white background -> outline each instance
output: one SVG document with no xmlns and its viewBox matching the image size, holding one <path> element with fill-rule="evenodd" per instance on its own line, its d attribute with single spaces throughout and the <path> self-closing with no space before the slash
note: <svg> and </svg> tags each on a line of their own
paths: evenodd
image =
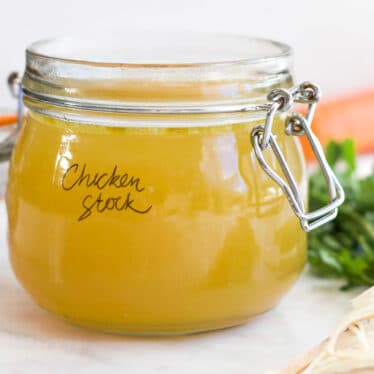
<svg viewBox="0 0 374 374">
<path fill-rule="evenodd" d="M 88 29 L 98 29 L 108 27 L 124 27 L 130 30 L 143 29 L 216 31 L 257 35 L 277 39 L 293 46 L 296 56 L 295 67 L 298 80 L 308 79 L 319 83 L 327 96 L 364 87 L 374 86 L 374 0 L 192 0 L 183 1 L 179 0 L 92 0 L 88 1 L 78 0 L 0 0 L 0 107 L 8 106 L 13 104 L 6 87 L 6 79 L 9 72 L 15 69 L 22 70 L 24 65 L 24 50 L 28 44 L 41 38 Z"/>
</svg>

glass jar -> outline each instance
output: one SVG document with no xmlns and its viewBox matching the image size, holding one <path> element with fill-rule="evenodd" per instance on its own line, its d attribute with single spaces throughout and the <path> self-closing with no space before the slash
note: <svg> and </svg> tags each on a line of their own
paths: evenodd
<svg viewBox="0 0 374 374">
<path fill-rule="evenodd" d="M 68 37 L 38 42 L 27 48 L 27 62 L 21 90 L 26 111 L 23 123 L 11 162 L 7 195 L 10 258 L 17 278 L 40 306 L 75 324 L 111 332 L 131 334 L 181 334 L 222 328 L 239 324 L 275 305 L 300 274 L 306 258 L 306 235 L 293 211 L 296 201 L 306 200 L 307 180 L 303 156 L 296 137 L 285 132 L 285 99 L 273 94 L 292 92 L 291 52 L 289 46 L 268 40 L 223 35 L 177 34 L 143 34 L 135 38 L 118 33 L 109 35 Z M 269 168 L 277 175 L 282 175 L 284 161 L 292 172 L 291 191 L 299 193 L 293 203 L 286 188 L 269 177 Z M 271 128 L 270 147 L 263 146 L 265 121 Z M 272 150 L 275 139 L 283 161 Z M 269 104 L 270 91 L 274 103 Z"/>
</svg>

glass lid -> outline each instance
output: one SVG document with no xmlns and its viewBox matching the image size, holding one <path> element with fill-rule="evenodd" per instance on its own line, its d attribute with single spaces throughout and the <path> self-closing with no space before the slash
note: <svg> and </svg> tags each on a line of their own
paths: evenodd
<svg viewBox="0 0 374 374">
<path fill-rule="evenodd" d="M 185 33 L 126 32 L 121 29 L 97 34 L 88 33 L 82 35 L 58 37 L 37 42 L 28 47 L 26 53 L 26 69 L 23 81 L 25 95 L 31 99 L 60 106 L 94 110 L 103 110 L 119 112 L 140 112 L 155 111 L 159 113 L 171 111 L 192 112 L 222 112 L 229 111 L 244 105 L 264 102 L 267 93 L 275 87 L 288 87 L 292 85 L 291 63 L 292 53 L 288 45 L 264 39 L 232 35 Z"/>
</svg>

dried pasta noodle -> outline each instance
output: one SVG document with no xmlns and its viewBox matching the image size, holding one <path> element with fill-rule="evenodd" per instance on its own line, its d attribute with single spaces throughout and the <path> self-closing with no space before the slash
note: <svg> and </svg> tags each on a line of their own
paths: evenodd
<svg viewBox="0 0 374 374">
<path fill-rule="evenodd" d="M 316 348 L 309 352 L 287 368 L 272 374 L 345 374 L 349 373 L 356 374 L 374 374 L 374 286 L 357 297 L 352 302 L 353 310 L 342 319 L 332 336 L 324 341 Z"/>
</svg>

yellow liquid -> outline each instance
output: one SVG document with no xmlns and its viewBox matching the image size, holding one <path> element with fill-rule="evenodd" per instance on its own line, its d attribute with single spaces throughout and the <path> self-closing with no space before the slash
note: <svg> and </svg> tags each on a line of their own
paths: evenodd
<svg viewBox="0 0 374 374">
<path fill-rule="evenodd" d="M 241 323 L 273 306 L 296 279 L 305 261 L 306 237 L 282 192 L 261 169 L 254 155 L 249 135 L 255 123 L 224 126 L 176 129 L 150 128 L 114 128 L 65 122 L 40 115 L 30 111 L 13 155 L 7 198 L 9 221 L 9 240 L 11 260 L 17 277 L 39 305 L 72 322 L 97 329 L 129 334 L 178 334 L 225 327 Z M 279 142 L 299 182 L 305 182 L 304 170 L 299 149 L 293 139 L 284 135 L 284 124 L 279 121 L 275 126 Z M 279 173 L 279 168 L 270 153 L 266 151 L 267 159 Z"/>
</svg>

